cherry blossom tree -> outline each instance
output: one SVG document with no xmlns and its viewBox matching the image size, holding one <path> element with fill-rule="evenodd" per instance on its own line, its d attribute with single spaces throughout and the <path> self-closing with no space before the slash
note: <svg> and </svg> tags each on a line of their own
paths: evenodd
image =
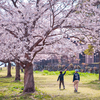
<svg viewBox="0 0 100 100">
<path fill-rule="evenodd" d="M 98 52 L 99 56 L 99 81 L 100 79 L 100 1 L 98 0 L 80 0 L 80 4 L 79 2 L 77 8 L 76 15 L 75 14 L 73 14 L 73 17 L 77 17 L 77 16 L 76 16 L 78 14 L 78 17 L 77 21 L 79 20 L 80 24 L 80 28 L 81 27 L 79 32 L 77 32 L 81 34 L 77 37 L 81 37 L 80 36 L 84 38 L 82 39 L 86 42 L 84 43 L 90 44 L 93 48 L 92 53 L 94 49 L 94 52 Z"/>
<path fill-rule="evenodd" d="M 33 72 L 33 61 L 38 53 L 38 58 L 40 53 L 41 54 L 48 54 L 52 53 L 63 55 L 67 54 L 66 53 L 66 52 L 70 55 L 74 54 L 74 52 L 80 52 L 81 52 L 82 49 L 77 46 L 78 43 L 79 45 L 79 41 L 83 42 L 82 38 L 77 36 L 80 36 L 76 33 L 80 31 L 75 28 L 81 28 L 82 26 L 81 27 L 79 20 L 76 24 L 76 22 L 78 18 L 74 17 L 73 13 L 74 14 L 76 15 L 77 5 L 79 1 L 75 0 L 27 0 L 23 1 L 17 0 L 1 0 L 0 3 L 0 44 L 2 44 L 0 50 L 1 55 L 2 55 L 0 59 L 13 59 L 25 69 L 24 76 L 24 91 L 22 92 L 34 92 L 35 90 Z"/>
</svg>

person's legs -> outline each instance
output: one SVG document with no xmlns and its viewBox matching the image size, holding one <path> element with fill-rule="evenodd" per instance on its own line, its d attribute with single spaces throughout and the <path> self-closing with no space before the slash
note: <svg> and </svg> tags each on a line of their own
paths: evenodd
<svg viewBox="0 0 100 100">
<path fill-rule="evenodd" d="M 64 80 L 62 81 L 63 89 L 65 89 Z"/>
<path fill-rule="evenodd" d="M 79 81 L 77 81 L 76 88 L 77 92 L 78 91 L 78 87 Z"/>
<path fill-rule="evenodd" d="M 76 79 L 74 82 L 74 93 L 76 89 Z"/>
<path fill-rule="evenodd" d="M 59 89 L 61 89 L 61 80 L 59 83 Z"/>
<path fill-rule="evenodd" d="M 78 80 L 75 80 L 74 83 L 74 92 L 77 92 L 78 88 Z"/>
<path fill-rule="evenodd" d="M 76 90 L 75 85 L 74 83 L 74 92 Z"/>
</svg>

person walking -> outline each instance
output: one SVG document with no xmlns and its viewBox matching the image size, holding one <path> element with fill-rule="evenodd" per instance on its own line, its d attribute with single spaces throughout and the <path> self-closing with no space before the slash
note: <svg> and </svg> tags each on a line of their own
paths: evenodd
<svg viewBox="0 0 100 100">
<path fill-rule="evenodd" d="M 73 77 L 74 88 L 74 92 L 77 92 L 78 90 L 78 86 L 80 79 L 80 75 L 78 73 L 78 69 L 76 69 L 74 74 Z"/>
<path fill-rule="evenodd" d="M 63 86 L 63 89 L 65 89 L 64 80 L 64 76 L 66 73 L 67 68 L 66 70 L 65 68 L 65 71 L 62 75 L 62 71 L 60 71 L 60 75 L 58 77 L 57 81 L 60 80 L 59 85 L 59 89 L 61 89 L 61 82 Z"/>
</svg>

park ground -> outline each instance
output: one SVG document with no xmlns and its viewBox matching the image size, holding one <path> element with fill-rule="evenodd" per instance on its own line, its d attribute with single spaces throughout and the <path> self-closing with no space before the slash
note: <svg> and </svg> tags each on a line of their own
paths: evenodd
<svg viewBox="0 0 100 100">
<path fill-rule="evenodd" d="M 35 93 L 23 94 L 22 91 L 23 93 L 24 83 L 23 85 L 24 80 L 23 79 L 24 73 L 21 73 L 21 81 L 14 81 L 15 75 L 15 69 L 16 68 L 12 69 L 12 77 L 10 78 L 5 77 L 7 74 L 7 70 L 8 69 L 4 68 L 0 71 L 0 100 L 100 100 L 100 81 L 98 81 L 98 74 L 85 74 L 87 75 L 82 74 L 81 76 L 81 80 L 80 80 L 78 93 L 74 93 L 74 90 L 72 81 L 73 75 L 65 75 L 64 79 L 65 85 L 65 89 L 63 90 L 64 89 L 59 90 L 59 86 L 58 88 L 59 82 L 57 82 L 58 75 L 48 75 L 41 72 L 40 73 L 34 72 L 34 76 L 36 91 Z"/>
</svg>

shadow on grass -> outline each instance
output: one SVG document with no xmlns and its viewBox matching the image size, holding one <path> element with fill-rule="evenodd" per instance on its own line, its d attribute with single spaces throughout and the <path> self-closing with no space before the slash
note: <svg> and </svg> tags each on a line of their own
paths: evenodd
<svg viewBox="0 0 100 100">
<path fill-rule="evenodd" d="M 100 90 L 100 81 L 98 80 L 94 80 L 96 81 L 91 81 L 88 83 L 84 83 L 78 87 L 86 87 L 97 90 Z"/>
<path fill-rule="evenodd" d="M 94 80 L 96 81 L 92 81 L 87 84 L 100 84 L 100 81 L 98 80 Z"/>
<path fill-rule="evenodd" d="M 15 81 L 15 77 L 9 77 L 4 76 L 0 77 L 0 84 L 5 83 L 17 83 L 21 81 Z"/>
<path fill-rule="evenodd" d="M 64 89 L 58 89 L 61 91 L 66 90 Z"/>
<path fill-rule="evenodd" d="M 14 76 L 9 77 L 5 76 L 1 76 L 0 78 L 14 78 Z"/>
<path fill-rule="evenodd" d="M 73 93 L 80 94 L 80 92 L 79 92 L 75 92 Z"/>
</svg>

